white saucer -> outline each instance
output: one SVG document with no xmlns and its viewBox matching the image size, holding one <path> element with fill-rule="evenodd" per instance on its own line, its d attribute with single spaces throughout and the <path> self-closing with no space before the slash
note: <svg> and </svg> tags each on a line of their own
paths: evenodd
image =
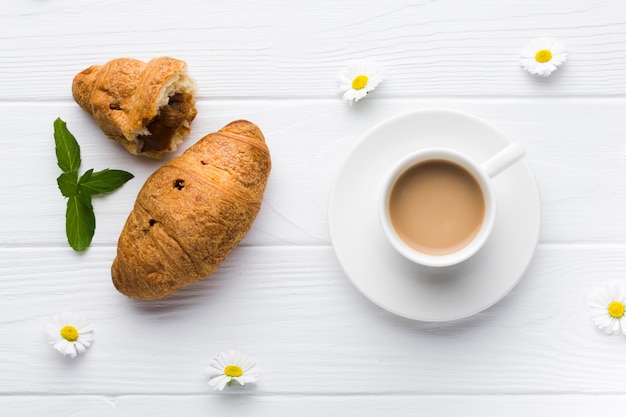
<svg viewBox="0 0 626 417">
<path fill-rule="evenodd" d="M 379 306 L 393 313 L 407 318 L 424 321 L 443 321 L 464 318 L 484 310 L 502 299 L 521 279 L 532 257 L 538 242 L 541 218 L 541 209 L 539 191 L 526 157 L 494 179 L 497 203 L 497 216 L 492 234 L 480 252 L 471 259 L 457 266 L 443 269 L 430 269 L 414 264 L 395 252 L 384 235 L 377 214 L 377 201 L 380 181 L 395 162 L 408 153 L 424 147 L 447 147 L 461 151 L 481 162 L 509 144 L 509 140 L 499 131 L 485 122 L 471 115 L 447 110 L 427 110 L 407 113 L 388 119 L 368 132 L 351 151 L 340 170 L 330 192 L 328 219 L 330 238 L 338 260 L 349 279 L 366 297 Z"/>
</svg>

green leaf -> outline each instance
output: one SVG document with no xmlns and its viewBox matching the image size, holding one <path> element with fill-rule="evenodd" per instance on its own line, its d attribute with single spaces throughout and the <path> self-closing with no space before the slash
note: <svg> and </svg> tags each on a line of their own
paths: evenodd
<svg viewBox="0 0 626 417">
<path fill-rule="evenodd" d="M 78 170 L 81 163 L 80 148 L 75 138 L 67 128 L 66 123 L 58 117 L 54 122 L 54 130 L 55 148 L 58 165 L 63 172 L 57 179 L 58 186 L 62 194 L 68 198 L 66 213 L 66 233 L 69 245 L 76 251 L 82 251 L 89 247 L 94 235 L 96 225 L 95 216 L 91 200 L 92 195 L 108 193 L 118 188 L 134 176 L 126 171 L 106 169 L 95 173 L 93 169 L 87 171 L 78 179 Z"/>
<path fill-rule="evenodd" d="M 58 117 L 54 122 L 54 130 L 55 148 L 58 165 L 63 172 L 77 171 L 81 163 L 79 146 L 75 138 L 67 128 L 65 122 Z"/>
<path fill-rule="evenodd" d="M 78 175 L 77 171 L 63 172 L 57 179 L 58 186 L 62 194 L 66 197 L 71 197 L 77 194 L 79 190 L 78 185 Z"/>
<path fill-rule="evenodd" d="M 76 251 L 84 251 L 90 244 L 95 231 L 95 216 L 91 202 L 91 196 L 80 192 L 69 198 L 67 205 L 66 218 L 66 232 L 69 245 Z"/>
<path fill-rule="evenodd" d="M 93 173 L 93 169 L 89 169 L 84 173 L 78 181 L 79 184 L 83 182 L 89 181 L 90 178 Z"/>
<path fill-rule="evenodd" d="M 81 190 L 92 195 L 109 193 L 115 190 L 134 177 L 132 174 L 122 170 L 116 170 L 106 169 L 101 171 L 95 172 L 92 170 L 86 172 L 79 180 L 79 186 Z"/>
</svg>

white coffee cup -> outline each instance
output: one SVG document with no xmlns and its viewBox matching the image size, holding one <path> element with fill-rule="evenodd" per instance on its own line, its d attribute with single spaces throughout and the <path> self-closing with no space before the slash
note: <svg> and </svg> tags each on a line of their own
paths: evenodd
<svg viewBox="0 0 626 417">
<path fill-rule="evenodd" d="M 444 267 L 458 264 L 468 259 L 478 252 L 490 236 L 496 217 L 496 198 L 492 179 L 525 156 L 525 149 L 518 143 L 512 143 L 481 164 L 462 153 L 455 150 L 442 148 L 428 148 L 420 150 L 405 157 L 396 164 L 383 179 L 379 197 L 379 217 L 383 231 L 393 248 L 406 258 L 420 265 L 431 267 Z M 458 224 L 460 228 L 469 228 L 473 231 L 454 245 L 441 248 L 429 248 L 430 243 L 417 242 L 423 237 L 416 238 L 404 230 L 397 231 L 400 216 L 409 222 L 411 230 L 417 232 L 416 236 L 423 232 L 427 235 L 425 240 L 437 239 L 447 235 L 444 231 L 454 231 Z M 443 175 L 454 180 L 459 177 L 459 186 L 476 187 L 477 192 L 462 189 L 457 193 L 446 193 L 448 189 L 456 189 L 456 183 L 434 182 L 423 186 L 411 183 L 412 179 L 401 179 L 421 175 L 419 181 L 425 181 L 427 169 L 433 172 L 451 172 Z M 464 219 L 465 211 L 461 209 L 466 201 L 451 198 L 452 203 L 448 203 L 448 197 L 456 197 L 456 194 L 466 196 L 471 207 L 466 211 L 473 214 L 471 219 Z M 420 198 L 411 201 L 411 205 L 419 200 L 419 206 L 411 207 L 404 201 L 410 201 L 409 197 L 396 197 L 396 195 L 409 196 L 413 194 Z M 482 192 L 483 213 L 478 223 L 481 203 L 476 196 Z M 447 219 L 448 211 L 454 212 L 455 218 Z M 405 189 L 399 189 L 403 183 L 411 184 Z M 396 217 L 391 212 L 408 213 Z M 424 207 L 431 207 L 426 214 L 422 213 Z M 451 232 L 450 239 L 455 239 L 455 234 Z M 432 191 L 436 195 L 424 194 Z M 402 205 L 401 210 L 393 206 Z M 431 191 L 416 191 L 426 189 Z"/>
</svg>

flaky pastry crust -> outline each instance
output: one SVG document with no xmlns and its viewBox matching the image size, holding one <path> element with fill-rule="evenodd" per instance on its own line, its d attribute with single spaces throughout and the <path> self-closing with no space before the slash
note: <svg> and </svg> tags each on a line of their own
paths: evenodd
<svg viewBox="0 0 626 417">
<path fill-rule="evenodd" d="M 111 269 L 113 282 L 118 291 L 130 297 L 149 300 L 167 297 L 185 286 L 203 279 L 216 270 L 248 232 L 259 210 L 271 167 L 270 155 L 261 130 L 251 122 L 240 120 L 229 124 L 217 132 L 206 135 L 182 154 L 168 162 L 152 174 L 142 187 L 118 241 L 117 254 Z"/>
<path fill-rule="evenodd" d="M 121 58 L 112 60 L 103 65 L 94 65 L 80 72 L 73 78 L 72 93 L 76 102 L 93 117 L 103 132 L 126 148 L 130 153 L 160 159 L 165 153 L 175 151 L 184 138 L 190 131 L 190 126 L 197 113 L 195 106 L 196 83 L 189 75 L 184 61 L 168 57 L 159 57 L 146 62 L 129 58 Z"/>
</svg>

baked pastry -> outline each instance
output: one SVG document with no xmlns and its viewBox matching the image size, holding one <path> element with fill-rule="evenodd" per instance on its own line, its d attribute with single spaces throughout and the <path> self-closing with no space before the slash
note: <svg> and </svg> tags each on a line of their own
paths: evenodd
<svg viewBox="0 0 626 417">
<path fill-rule="evenodd" d="M 174 151 L 190 131 L 190 125 L 196 115 L 195 100 L 196 84 L 187 72 L 187 64 L 183 61 L 168 57 L 159 57 L 145 63 L 139 60 L 127 58 L 114 59 L 103 65 L 94 65 L 78 73 L 73 79 L 72 92 L 74 99 L 80 106 L 94 117 L 97 124 L 106 135 L 120 143 L 132 154 L 158 158 L 162 157 L 165 153 Z"/>
<path fill-rule="evenodd" d="M 271 166 L 270 155 L 261 130 L 251 122 L 240 120 L 229 124 L 217 132 L 205 136 L 179 156 L 166 163 L 148 178 L 138 194 L 136 201 L 118 240 L 117 253 L 111 268 L 113 282 L 118 291 L 130 297 L 149 300 L 167 297 L 187 285 L 203 279 L 216 270 L 248 232 L 260 208 Z"/>
</svg>

